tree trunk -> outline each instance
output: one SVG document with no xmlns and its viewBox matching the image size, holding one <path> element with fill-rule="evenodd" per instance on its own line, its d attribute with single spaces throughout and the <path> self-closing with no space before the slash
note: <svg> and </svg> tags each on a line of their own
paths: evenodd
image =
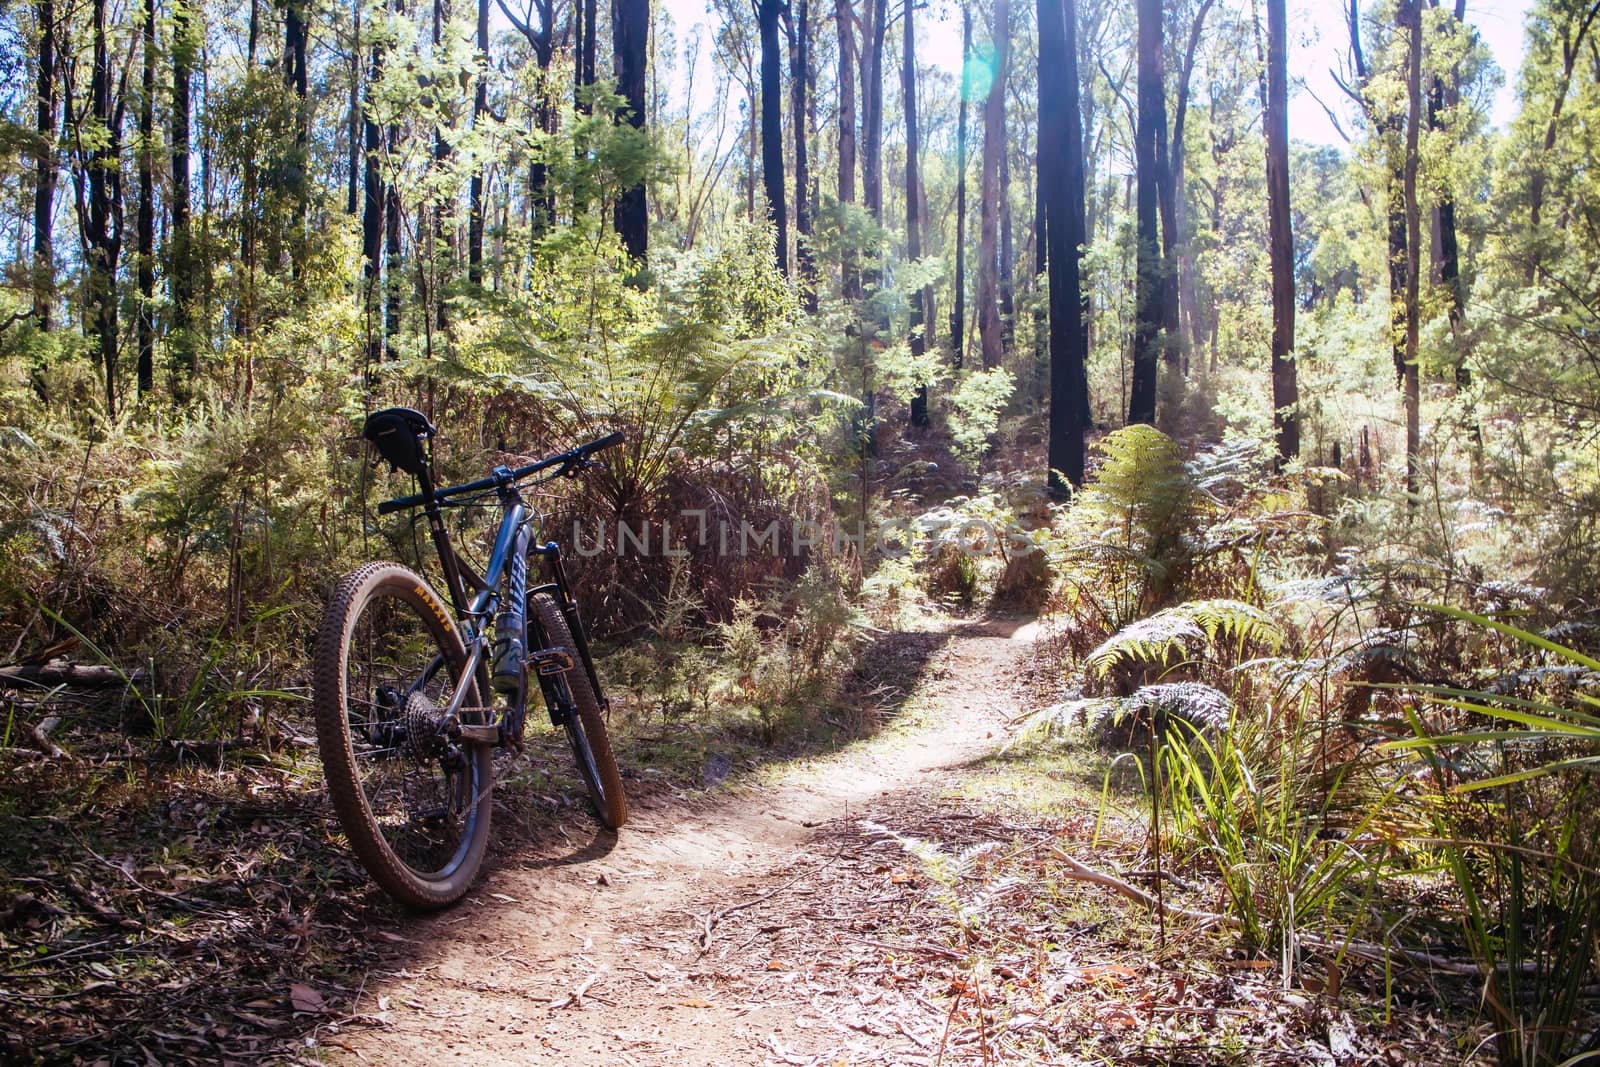
<svg viewBox="0 0 1600 1067">
<path fill-rule="evenodd" d="M 349 54 L 350 70 L 348 124 L 348 164 L 346 214 L 354 216 L 360 209 L 361 172 L 362 162 L 362 120 L 360 71 L 361 59 L 361 16 L 362 0 L 353 0 L 351 5 L 353 27 L 351 48 Z"/>
<path fill-rule="evenodd" d="M 627 122 L 636 130 L 644 130 L 646 118 L 647 53 L 650 31 L 650 0 L 616 0 L 613 10 L 613 40 L 616 78 L 627 112 Z M 630 257 L 642 262 L 648 250 L 648 214 L 645 185 L 642 180 L 622 193 L 615 207 L 614 224 Z M 781 168 L 781 139 L 778 148 Z"/>
<path fill-rule="evenodd" d="M 1000 160 L 1005 148 L 1005 84 L 1009 59 L 1009 0 L 995 0 L 993 41 L 995 68 L 984 107 L 984 140 L 982 162 L 980 218 L 980 258 L 977 300 L 982 363 L 985 370 L 999 367 L 1003 357 L 1002 325 L 997 300 L 997 254 Z"/>
<path fill-rule="evenodd" d="M 171 44 L 173 75 L 170 127 L 171 180 L 168 201 L 170 250 L 168 272 L 171 324 L 168 343 L 178 374 L 175 392 L 180 399 L 187 395 L 189 384 L 198 372 L 198 341 L 191 326 L 196 266 L 192 248 L 190 197 L 190 137 L 191 73 L 197 45 L 198 31 L 186 0 L 173 0 Z"/>
<path fill-rule="evenodd" d="M 392 361 L 398 357 L 397 340 L 401 325 L 404 267 L 400 198 L 397 183 L 387 182 L 384 192 L 385 263 L 384 358 Z M 387 127 L 386 148 L 389 158 L 398 159 L 401 148 L 401 136 L 398 124 Z"/>
<path fill-rule="evenodd" d="M 914 261 L 922 257 L 921 228 L 921 180 L 919 164 L 920 143 L 917 111 L 915 39 L 913 16 L 915 0 L 904 0 L 903 26 L 902 92 L 906 131 L 906 222 L 908 259 Z M 927 349 L 923 326 L 928 320 L 924 303 L 925 292 L 919 290 L 910 295 L 909 346 L 913 357 L 922 356 Z M 928 386 L 924 383 L 917 386 L 910 404 L 910 423 L 917 428 L 928 425 Z"/>
<path fill-rule="evenodd" d="M 839 89 L 837 198 L 841 206 L 855 204 L 856 132 L 855 81 L 856 68 L 853 0 L 836 0 L 835 14 L 839 43 Z M 855 257 L 847 242 L 841 253 L 841 282 L 842 294 L 846 300 L 859 300 L 862 296 L 861 280 Z"/>
<path fill-rule="evenodd" d="M 1002 325 L 1003 347 L 1008 350 L 1014 346 L 1015 285 L 1014 281 L 1015 257 L 1012 213 L 1010 199 L 1010 158 L 1009 145 L 1002 142 L 999 175 L 999 246 L 998 293 Z"/>
<path fill-rule="evenodd" d="M 1266 0 L 1268 31 L 1267 64 L 1268 95 L 1266 115 L 1266 168 L 1272 307 L 1271 372 L 1277 450 L 1279 462 L 1298 457 L 1300 447 L 1297 372 L 1293 359 L 1295 316 L 1294 254 L 1291 224 L 1287 113 L 1286 0 Z"/>
<path fill-rule="evenodd" d="M 774 257 L 778 270 L 787 277 L 789 272 L 788 255 L 788 225 L 784 171 L 783 134 L 781 108 L 781 59 L 779 47 L 779 19 L 785 8 L 785 0 L 759 0 L 757 12 L 760 49 L 762 171 L 766 201 L 766 218 L 775 230 Z"/>
<path fill-rule="evenodd" d="M 137 277 L 140 296 L 138 323 L 137 387 L 140 398 L 144 398 L 154 386 L 155 311 L 154 230 L 154 114 L 156 42 L 155 0 L 145 0 L 145 15 L 142 34 L 142 76 L 139 121 L 140 145 L 138 166 L 139 200 L 137 219 Z"/>
<path fill-rule="evenodd" d="M 812 187 L 810 171 L 808 137 L 811 126 L 811 109 L 807 99 L 811 75 L 811 51 L 808 0 L 793 0 L 793 15 L 790 25 L 790 64 L 792 120 L 794 135 L 796 259 L 799 267 L 802 302 L 808 312 L 815 313 L 818 309 L 815 260 L 811 242 L 813 227 L 811 205 Z"/>
<path fill-rule="evenodd" d="M 583 18 L 581 48 L 579 60 L 580 72 L 580 84 L 585 87 L 594 85 L 596 80 L 597 28 L 597 0 L 581 0 L 584 14 Z M 586 103 L 581 105 L 581 109 L 587 112 L 588 108 Z"/>
<path fill-rule="evenodd" d="M 954 365 L 957 370 L 962 368 L 965 342 L 965 257 L 967 210 L 968 130 L 968 108 L 969 68 L 971 52 L 971 11 L 962 3 L 962 72 L 958 89 L 956 224 L 955 270 L 950 328 Z"/>
<path fill-rule="evenodd" d="M 1136 202 L 1136 299 L 1128 423 L 1154 423 L 1156 410 L 1157 376 L 1160 346 L 1159 329 L 1164 317 L 1161 257 L 1158 242 L 1158 211 L 1164 161 L 1157 147 L 1164 141 L 1165 113 L 1162 62 L 1162 14 L 1160 0 L 1138 0 L 1137 73 L 1138 102 L 1135 147 L 1137 179 Z"/>
<path fill-rule="evenodd" d="M 1467 362 L 1462 333 L 1465 299 L 1460 273 L 1459 252 L 1453 181 L 1447 172 L 1440 178 L 1435 211 L 1438 239 L 1435 245 L 1439 282 L 1444 291 L 1447 315 L 1456 352 L 1455 380 L 1460 388 L 1470 385 L 1470 370 Z M 1459 70 L 1455 70 L 1450 84 L 1437 74 L 1433 77 L 1429 102 L 1429 129 L 1442 132 L 1444 126 L 1443 116 L 1446 109 L 1454 109 L 1459 102 Z M 1455 21 L 1458 25 L 1464 21 L 1466 0 L 1456 0 Z"/>
<path fill-rule="evenodd" d="M 419 272 L 429 279 L 426 290 L 431 303 L 432 328 L 442 332 L 447 329 L 447 306 L 446 299 L 453 257 L 451 245 L 453 200 L 442 191 L 435 194 L 431 206 L 433 228 L 427 256 L 418 255 Z M 443 184 L 451 153 L 449 142 L 445 135 L 445 127 L 435 120 L 432 149 L 433 171 Z M 448 0 L 434 0 L 432 7 L 432 36 L 435 53 L 441 51 L 444 26 L 449 20 Z M 444 114 L 446 89 L 434 101 L 437 114 Z M 428 338 L 431 355 L 431 333 Z"/>
<path fill-rule="evenodd" d="M 1050 388 L 1048 455 L 1050 497 L 1064 500 L 1084 478 L 1086 422 L 1081 418 L 1088 405 L 1083 395 L 1087 354 L 1081 275 L 1082 246 L 1086 243 L 1085 182 L 1076 35 L 1076 0 L 1037 0 L 1037 11 L 1040 55 L 1060 56 L 1060 62 L 1041 63 L 1039 74 L 1038 168 L 1046 220 L 1044 227 L 1049 294 Z"/>
<path fill-rule="evenodd" d="M 88 207 L 85 229 L 87 272 L 86 290 L 89 333 L 93 334 L 103 375 L 105 411 L 108 420 L 115 417 L 118 350 L 118 310 L 116 279 L 122 233 L 122 206 L 120 165 L 120 107 L 114 105 L 107 25 L 106 0 L 92 0 L 93 52 L 90 97 L 91 115 L 96 131 L 106 131 L 96 138 L 82 169 L 87 171 Z"/>
<path fill-rule="evenodd" d="M 1180 357 L 1184 375 L 1189 371 L 1189 333 L 1184 329 L 1186 308 L 1192 316 L 1194 283 L 1192 260 L 1184 234 L 1186 226 L 1187 204 L 1185 180 L 1185 129 L 1194 63 L 1206 16 L 1216 0 L 1203 0 L 1193 20 L 1177 88 L 1167 171 L 1172 223 L 1167 268 L 1167 297 L 1166 320 L 1169 331 L 1167 342 L 1174 357 Z"/>
<path fill-rule="evenodd" d="M 484 205 L 485 185 L 483 166 L 479 163 L 474 166 L 469 183 L 468 254 L 468 283 L 474 289 L 481 287 L 483 280 L 483 266 L 485 223 Z M 475 131 L 481 134 L 488 115 L 489 46 L 489 0 L 478 0 L 476 14 L 476 61 L 482 66 L 476 79 L 473 110 L 473 126 Z"/>
<path fill-rule="evenodd" d="M 1420 400 L 1418 353 L 1419 338 L 1420 224 L 1417 183 L 1419 164 L 1419 131 L 1421 106 L 1421 0 L 1405 0 L 1399 13 L 1402 24 L 1409 34 L 1408 47 L 1407 92 L 1408 106 L 1404 171 L 1404 209 L 1406 229 L 1404 393 L 1406 421 L 1406 487 L 1409 508 L 1415 510 L 1420 486 Z"/>
<path fill-rule="evenodd" d="M 366 89 L 367 98 L 363 121 L 364 157 L 363 201 L 364 323 L 367 340 L 367 381 L 374 381 L 376 367 L 383 361 L 382 332 L 380 328 L 385 195 L 380 167 L 381 131 L 376 119 L 374 95 L 383 73 L 384 51 L 381 43 L 373 43 Z"/>
<path fill-rule="evenodd" d="M 306 0 L 288 0 L 285 17 L 285 44 L 284 71 L 285 83 L 293 93 L 296 105 L 295 126 L 295 152 L 289 176 L 295 204 L 294 229 L 290 243 L 291 268 L 294 277 L 299 277 L 305 254 L 305 234 L 309 204 L 308 168 L 309 164 L 309 129 L 307 48 L 308 36 Z"/>
<path fill-rule="evenodd" d="M 883 61 L 888 11 L 887 0 L 866 0 L 867 16 L 863 26 L 862 101 L 862 188 L 864 205 L 875 223 L 882 223 L 883 192 L 882 177 Z M 881 283 L 881 248 L 873 247 L 866 270 L 868 285 L 876 289 Z"/>
<path fill-rule="evenodd" d="M 37 0 L 36 11 L 39 35 L 36 93 L 37 114 L 35 131 L 37 138 L 35 166 L 33 234 L 33 317 L 38 328 L 43 331 L 49 330 L 54 293 L 53 233 L 54 197 L 57 176 L 55 74 L 55 17 L 53 0 Z"/>
</svg>

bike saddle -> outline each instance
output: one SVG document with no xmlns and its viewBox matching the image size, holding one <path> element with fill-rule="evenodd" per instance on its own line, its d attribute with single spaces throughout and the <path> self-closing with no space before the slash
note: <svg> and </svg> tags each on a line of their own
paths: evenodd
<svg viewBox="0 0 1600 1067">
<path fill-rule="evenodd" d="M 371 413 L 365 420 L 362 436 L 376 447 L 383 458 L 397 470 L 419 476 L 427 467 L 427 442 L 436 433 L 435 428 L 423 414 L 412 409 L 397 407 Z"/>
</svg>

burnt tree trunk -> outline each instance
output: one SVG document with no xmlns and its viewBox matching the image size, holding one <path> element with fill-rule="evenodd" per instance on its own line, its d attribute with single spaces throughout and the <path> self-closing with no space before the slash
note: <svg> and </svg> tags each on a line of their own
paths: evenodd
<svg viewBox="0 0 1600 1067">
<path fill-rule="evenodd" d="M 967 212 L 968 148 L 968 90 L 970 83 L 968 68 L 971 54 L 971 11 L 962 3 L 962 71 L 959 87 L 957 142 L 956 235 L 953 296 L 950 320 L 951 342 L 955 369 L 961 369 L 964 357 L 965 333 L 965 255 Z"/>
<path fill-rule="evenodd" d="M 782 119 L 781 62 L 779 39 L 779 20 L 785 8 L 785 0 L 758 0 L 757 16 L 760 45 L 761 145 L 762 172 L 766 202 L 766 218 L 775 231 L 774 258 L 778 270 L 786 276 L 789 272 L 787 199 L 785 186 Z"/>
<path fill-rule="evenodd" d="M 921 180 L 919 162 L 920 150 L 916 92 L 915 40 L 913 18 L 915 0 L 905 0 L 903 23 L 902 91 L 906 131 L 906 222 L 908 259 L 914 261 L 922 257 L 921 228 Z M 909 345 L 913 357 L 923 355 L 926 350 L 925 324 L 928 320 L 925 305 L 925 292 L 921 289 L 910 296 Z M 928 425 L 928 386 L 924 383 L 917 386 L 910 404 L 910 421 L 913 426 L 922 427 Z"/>
<path fill-rule="evenodd" d="M 169 349 L 178 374 L 177 394 L 186 396 L 189 383 L 198 371 L 198 339 L 191 324 L 195 290 L 196 267 L 191 233 L 190 146 L 191 73 L 197 49 L 197 27 L 185 0 L 174 0 L 172 7 L 172 31 L 171 42 L 173 82 L 169 127 L 171 178 L 168 203 L 170 249 L 168 267 L 170 315 Z"/>
<path fill-rule="evenodd" d="M 380 328 L 385 196 L 381 172 L 382 132 L 376 118 L 374 94 L 383 72 L 384 52 L 382 43 L 373 43 L 371 51 L 363 125 L 364 160 L 362 234 L 365 320 L 367 377 L 370 382 L 375 375 L 375 369 L 383 360 L 382 332 Z"/>
<path fill-rule="evenodd" d="M 807 94 L 811 78 L 811 51 L 808 0 L 793 0 L 790 24 L 790 91 L 794 142 L 796 259 L 799 270 L 802 302 L 808 312 L 815 313 L 818 309 L 815 260 L 810 240 L 813 232 L 812 195 L 808 140 L 812 116 Z"/>
<path fill-rule="evenodd" d="M 482 286 L 485 225 L 485 178 L 483 168 L 480 162 L 474 166 L 469 182 L 468 207 L 468 284 L 475 289 Z M 476 79 L 473 109 L 473 126 L 480 134 L 488 116 L 489 40 L 489 0 L 478 0 L 476 10 L 476 61 L 481 66 Z"/>
<path fill-rule="evenodd" d="M 1163 320 L 1160 247 L 1158 243 L 1159 192 L 1162 186 L 1163 159 L 1158 147 L 1164 143 L 1165 111 L 1162 66 L 1163 34 L 1161 0 L 1137 0 L 1137 119 L 1135 135 L 1136 179 L 1136 303 L 1128 418 L 1129 423 L 1153 423 L 1155 419 L 1161 324 Z"/>
<path fill-rule="evenodd" d="M 139 196 L 136 225 L 137 255 L 136 267 L 139 297 L 137 340 L 138 350 L 136 374 L 138 393 L 142 400 L 154 387 L 155 310 L 154 227 L 155 212 L 154 153 L 154 114 L 156 42 L 155 0 L 145 0 L 145 16 L 141 35 L 142 73 L 139 124 L 140 143 L 138 164 Z"/>
<path fill-rule="evenodd" d="M 348 159 L 346 214 L 354 216 L 360 209 L 362 150 L 362 119 L 360 70 L 361 62 L 361 0 L 352 0 L 352 41 L 349 56 L 349 101 L 347 121 Z"/>
<path fill-rule="evenodd" d="M 856 159 L 856 103 L 855 99 L 856 59 L 853 0 L 836 0 L 835 15 L 839 44 L 838 163 L 836 189 L 841 209 L 854 204 L 856 199 L 855 177 Z M 841 254 L 841 294 L 848 300 L 859 300 L 862 296 L 861 278 L 855 255 L 847 243 Z"/>
<path fill-rule="evenodd" d="M 1415 509 L 1420 485 L 1420 393 L 1418 354 L 1420 310 L 1418 306 L 1421 261 L 1420 218 L 1417 184 L 1419 165 L 1419 128 L 1421 116 L 1421 0 L 1405 0 L 1398 13 L 1402 28 L 1408 33 L 1407 110 L 1403 189 L 1407 252 L 1405 269 L 1404 354 L 1403 382 L 1406 423 L 1406 487 L 1409 509 Z"/>
<path fill-rule="evenodd" d="M 883 83 L 883 61 L 888 11 L 887 0 L 866 0 L 867 16 L 863 24 L 862 99 L 862 126 L 861 149 L 863 203 L 875 223 L 882 224 L 883 190 L 882 175 Z M 881 284 L 881 248 L 874 247 L 870 253 L 866 270 L 868 284 L 875 289 Z"/>
<path fill-rule="evenodd" d="M 36 9 L 39 37 L 36 82 L 36 147 L 33 216 L 33 319 L 40 330 L 49 330 L 54 294 L 53 219 L 57 169 L 55 124 L 56 120 L 55 17 L 53 0 L 37 0 Z"/>
<path fill-rule="evenodd" d="M 1048 454 L 1050 496 L 1059 500 L 1069 496 L 1072 488 L 1083 484 L 1087 401 L 1085 395 L 1086 336 L 1081 275 L 1082 246 L 1086 243 L 1084 156 L 1077 57 L 1076 0 L 1038 0 L 1037 9 L 1040 55 L 1061 56 L 1061 62 L 1041 63 L 1039 74 L 1039 180 L 1046 219 L 1043 230 L 1048 245 L 1044 252 L 1049 290 L 1050 392 Z"/>
<path fill-rule="evenodd" d="M 1297 371 L 1293 360 L 1295 315 L 1294 254 L 1291 217 L 1288 148 L 1286 44 L 1286 0 L 1266 0 L 1268 35 L 1267 57 L 1266 168 L 1272 308 L 1271 373 L 1277 453 L 1280 462 L 1298 457 L 1300 449 Z"/>
<path fill-rule="evenodd" d="M 644 130 L 646 119 L 647 53 L 650 30 L 650 0 L 616 0 L 613 10 L 613 38 L 615 73 L 619 91 L 623 97 L 627 123 L 637 130 Z M 643 261 L 648 251 L 648 215 L 645 184 L 642 179 L 622 192 L 614 210 L 614 225 L 630 257 L 636 261 Z"/>
<path fill-rule="evenodd" d="M 986 370 L 1000 366 L 1003 355 L 1003 331 L 999 312 L 997 287 L 999 180 L 1000 161 L 1005 148 L 1005 86 L 1009 56 L 1009 0 L 995 0 L 993 38 L 995 67 L 984 106 L 984 140 L 982 160 L 980 218 L 980 258 L 977 300 L 982 365 Z"/>
</svg>

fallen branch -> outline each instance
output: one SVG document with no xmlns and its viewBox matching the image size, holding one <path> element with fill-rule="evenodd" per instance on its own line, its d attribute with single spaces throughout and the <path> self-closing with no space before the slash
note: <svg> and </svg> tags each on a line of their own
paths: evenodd
<svg viewBox="0 0 1600 1067">
<path fill-rule="evenodd" d="M 23 665 L 0 668 L 0 688 L 35 688 L 61 685 L 91 688 L 109 688 L 135 684 L 146 679 L 145 671 L 137 669 L 127 673 L 113 666 L 56 661 L 40 665 Z"/>
<path fill-rule="evenodd" d="M 49 735 L 61 724 L 61 718 L 57 716 L 48 716 L 33 727 L 30 733 L 33 740 L 41 752 L 50 758 L 59 759 L 68 756 L 66 752 L 50 740 Z"/>
<path fill-rule="evenodd" d="M 735 912 L 752 907 L 776 896 L 829 864 L 820 864 L 801 873 L 782 885 L 748 900 L 725 908 L 707 913 L 701 917 L 702 932 L 697 939 L 701 957 L 708 951 L 715 927 L 722 919 Z M 831 863 L 837 860 L 836 855 Z"/>
<path fill-rule="evenodd" d="M 593 985 L 607 973 L 606 969 L 602 968 L 587 977 L 583 982 L 564 997 L 556 998 L 550 1002 L 550 1009 L 560 1009 L 580 1005 L 583 997 Z"/>
<path fill-rule="evenodd" d="M 1057 847 L 1051 846 L 1050 853 L 1068 866 L 1070 877 L 1100 885 L 1113 890 L 1164 916 L 1185 918 L 1207 925 L 1220 925 L 1237 930 L 1241 925 L 1237 919 L 1217 913 L 1203 912 L 1171 905 L 1121 879 L 1097 871 L 1078 861 Z"/>
</svg>

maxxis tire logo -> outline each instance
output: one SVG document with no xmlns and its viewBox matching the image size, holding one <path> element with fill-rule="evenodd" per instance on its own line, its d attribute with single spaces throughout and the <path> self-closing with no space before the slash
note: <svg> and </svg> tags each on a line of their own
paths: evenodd
<svg viewBox="0 0 1600 1067">
<path fill-rule="evenodd" d="M 425 586 L 418 584 L 414 586 L 414 591 L 441 624 L 447 633 L 453 632 L 452 622 L 439 603 Z"/>
</svg>

